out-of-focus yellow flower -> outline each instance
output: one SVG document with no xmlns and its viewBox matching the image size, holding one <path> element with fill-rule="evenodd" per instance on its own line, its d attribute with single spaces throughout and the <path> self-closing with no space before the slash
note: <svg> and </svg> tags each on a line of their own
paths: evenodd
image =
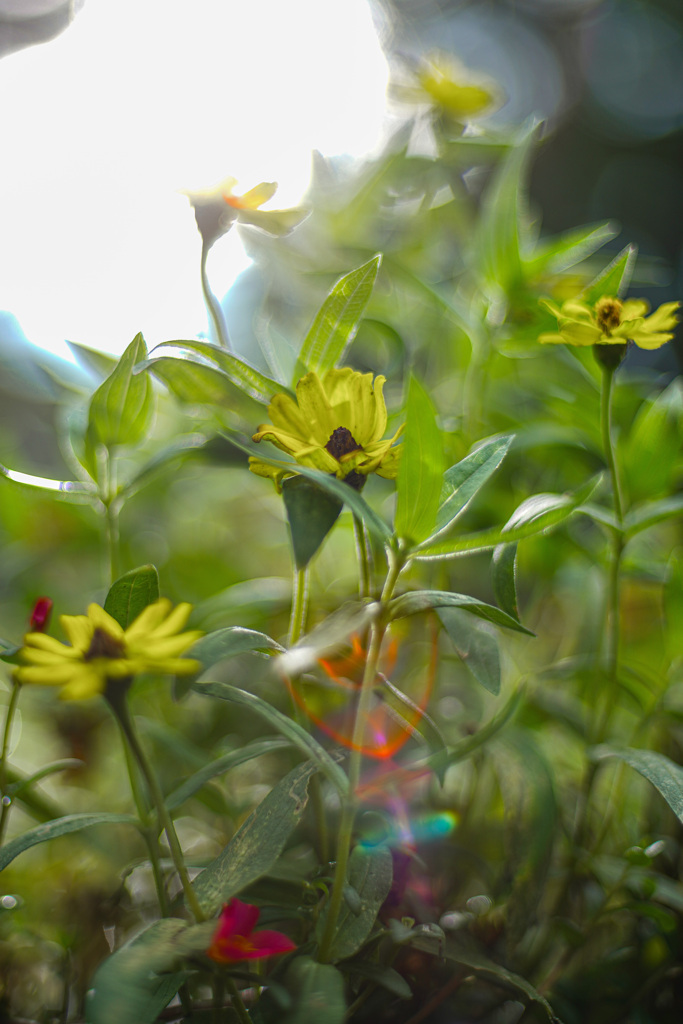
<svg viewBox="0 0 683 1024">
<path fill-rule="evenodd" d="M 628 299 L 623 301 L 613 296 L 602 296 L 593 306 L 579 298 L 571 299 L 559 306 L 547 299 L 540 299 L 541 305 L 558 320 L 558 333 L 544 333 L 539 336 L 539 342 L 546 344 L 564 343 L 579 346 L 622 344 L 632 340 L 641 349 L 657 349 L 673 338 L 673 329 L 678 322 L 675 312 L 680 306 L 679 302 L 665 303 L 648 317 L 649 305 L 644 299 Z"/>
<path fill-rule="evenodd" d="M 199 662 L 181 657 L 203 634 L 199 631 L 182 632 L 191 611 L 191 605 L 183 602 L 172 609 L 171 602 L 163 598 L 146 607 L 125 630 L 99 604 L 90 604 L 86 615 L 71 616 L 63 615 L 60 620 L 70 642 L 65 644 L 43 633 L 35 632 L 26 634 L 20 655 L 23 665 L 16 672 L 16 679 L 23 684 L 36 684 L 62 687 L 60 696 L 65 699 L 84 699 L 104 693 L 109 682 L 122 681 L 144 672 L 183 674 L 195 673 L 201 666 Z"/>
<path fill-rule="evenodd" d="M 277 182 L 262 182 L 242 195 L 233 194 L 238 179 L 228 177 L 214 187 L 205 190 L 184 192 L 193 207 L 197 226 L 207 250 L 219 238 L 228 231 L 235 221 L 250 224 L 276 235 L 289 233 L 308 213 L 304 208 L 265 211 L 259 208 L 272 198 L 277 189 Z"/>
<path fill-rule="evenodd" d="M 302 465 L 322 470 L 359 487 L 368 474 L 375 472 L 384 477 L 393 478 L 397 476 L 400 447 L 393 445 L 401 433 L 402 427 L 390 438 L 383 439 L 387 424 L 387 412 L 383 395 L 384 377 L 364 374 L 347 367 L 328 371 L 321 380 L 315 372 L 309 372 L 296 385 L 296 401 L 288 395 L 277 394 L 267 408 L 272 423 L 261 425 L 253 437 L 254 441 L 268 440 L 281 450 L 292 456 Z M 277 485 L 287 472 L 251 457 L 249 468 L 258 475 L 273 478 Z"/>
<path fill-rule="evenodd" d="M 485 76 L 473 73 L 454 57 L 441 51 L 436 51 L 408 64 L 414 82 L 409 85 L 398 83 L 391 86 L 391 93 L 398 100 L 414 104 L 429 104 L 458 122 L 468 121 L 478 116 L 488 115 L 501 104 L 501 90 L 495 82 Z"/>
</svg>

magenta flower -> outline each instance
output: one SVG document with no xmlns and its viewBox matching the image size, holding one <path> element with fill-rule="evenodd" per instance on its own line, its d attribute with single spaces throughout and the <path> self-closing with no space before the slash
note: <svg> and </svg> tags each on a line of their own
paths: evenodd
<svg viewBox="0 0 683 1024">
<path fill-rule="evenodd" d="M 53 605 L 52 599 L 46 597 L 41 597 L 36 600 L 30 619 L 30 632 L 44 633 L 48 627 Z"/>
<path fill-rule="evenodd" d="M 253 931 L 261 913 L 258 908 L 233 898 L 223 907 L 211 945 L 207 951 L 207 955 L 217 962 L 228 963 L 251 959 L 259 959 L 272 955 L 288 952 L 296 948 L 291 939 L 283 933 L 265 929 Z"/>
</svg>

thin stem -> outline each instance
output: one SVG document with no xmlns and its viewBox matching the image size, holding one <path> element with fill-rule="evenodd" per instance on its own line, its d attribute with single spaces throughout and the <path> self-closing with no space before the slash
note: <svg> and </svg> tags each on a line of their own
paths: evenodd
<svg viewBox="0 0 683 1024">
<path fill-rule="evenodd" d="M 120 506 L 116 499 L 105 504 L 105 517 L 107 546 L 109 557 L 109 563 L 110 585 L 121 576 L 120 544 L 119 519 Z"/>
<path fill-rule="evenodd" d="M 20 690 L 20 684 L 13 678 L 12 683 L 12 689 L 6 715 L 2 746 L 2 750 L 0 754 L 0 846 L 3 839 L 11 805 L 11 799 L 7 791 L 7 760 L 12 727 Z"/>
<path fill-rule="evenodd" d="M 343 805 L 338 834 L 336 868 L 325 928 L 321 942 L 318 959 L 324 963 L 329 960 L 342 902 L 349 858 L 356 810 L 356 792 L 359 784 L 362 766 L 362 741 L 371 702 L 386 625 L 384 614 L 385 608 L 393 593 L 400 573 L 405 563 L 402 553 L 389 551 L 389 569 L 380 600 L 381 608 L 371 627 L 369 644 L 355 717 L 348 768 L 349 796 Z"/>
<path fill-rule="evenodd" d="M 298 641 L 304 631 L 307 612 L 309 589 L 309 578 L 308 567 L 298 569 L 294 568 L 292 604 L 288 638 L 288 647 L 294 646 Z"/>
<path fill-rule="evenodd" d="M 365 533 L 363 522 L 354 514 L 353 518 L 354 532 L 358 562 L 359 574 L 359 594 L 361 599 L 367 598 L 371 596 L 371 578 L 370 563 L 367 540 Z"/>
<path fill-rule="evenodd" d="M 121 734 L 128 775 L 132 793 L 138 816 L 144 826 L 143 836 L 148 849 L 159 906 L 162 917 L 170 916 L 170 910 L 160 860 L 158 843 L 156 830 L 151 830 L 148 823 L 149 819 L 149 809 L 144 795 L 140 786 L 136 766 L 127 737 L 119 716 L 115 715 L 116 721 Z"/>
<path fill-rule="evenodd" d="M 209 283 L 206 264 L 210 247 L 203 242 L 201 252 L 200 269 L 202 289 L 205 301 L 215 333 L 220 345 L 227 350 L 231 352 L 231 346 L 225 321 L 220 303 L 212 291 Z"/>
<path fill-rule="evenodd" d="M 127 706 L 125 693 L 107 693 L 107 700 L 120 723 L 123 734 L 144 779 L 157 813 L 160 827 L 165 831 L 173 861 L 181 882 L 188 906 L 197 921 L 204 921 L 205 917 L 191 884 L 174 824 L 166 806 L 162 791 L 141 747 Z"/>
<path fill-rule="evenodd" d="M 253 1024 L 245 1006 L 240 993 L 233 979 L 230 975 L 225 975 L 226 984 L 231 997 L 232 1006 L 242 1024 Z"/>
</svg>

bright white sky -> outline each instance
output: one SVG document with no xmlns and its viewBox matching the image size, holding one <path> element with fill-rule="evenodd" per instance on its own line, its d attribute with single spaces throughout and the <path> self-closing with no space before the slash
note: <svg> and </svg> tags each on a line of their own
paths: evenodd
<svg viewBox="0 0 683 1024">
<path fill-rule="evenodd" d="M 199 237 L 187 199 L 177 190 L 210 186 L 230 174 L 239 179 L 238 193 L 263 180 L 277 180 L 280 187 L 269 208 L 295 205 L 308 185 L 312 150 L 361 155 L 376 145 L 382 124 L 387 68 L 364 0 L 116 0 L 89 0 L 70 28 L 59 38 L 0 60 L 0 134 L 3 156 L 0 172 L 0 308 L 13 312 L 31 341 L 61 353 L 64 339 L 119 353 L 141 329 L 150 347 L 163 340 L 195 336 L 207 327 L 199 280 Z M 236 237 L 229 236 L 227 251 L 209 267 L 215 289 L 220 296 L 246 262 Z"/>
</svg>

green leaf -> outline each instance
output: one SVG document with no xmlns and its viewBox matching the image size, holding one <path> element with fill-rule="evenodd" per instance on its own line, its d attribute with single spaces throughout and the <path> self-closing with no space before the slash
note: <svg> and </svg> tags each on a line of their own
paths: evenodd
<svg viewBox="0 0 683 1024">
<path fill-rule="evenodd" d="M 395 526 L 397 534 L 410 542 L 420 542 L 429 536 L 435 525 L 442 490 L 444 465 L 441 433 L 437 425 L 434 407 L 428 394 L 412 373 L 409 380 L 406 408 L 406 425 L 397 483 L 397 504 Z"/>
<path fill-rule="evenodd" d="M 21 853 L 34 846 L 52 839 L 71 834 L 99 825 L 127 824 L 139 828 L 139 820 L 131 815 L 102 812 L 95 813 L 77 813 L 44 823 L 18 836 L 4 845 L 0 850 L 0 872 Z"/>
<path fill-rule="evenodd" d="M 405 721 L 408 731 L 417 733 L 425 740 L 429 747 L 431 752 L 427 760 L 439 781 L 443 785 L 448 764 L 448 752 L 443 735 L 435 722 L 426 711 L 390 682 L 385 679 L 382 686 L 382 696 L 386 704 L 391 707 L 398 716 Z"/>
<path fill-rule="evenodd" d="M 150 424 L 152 413 L 152 386 L 147 376 L 136 376 L 133 371 L 136 364 L 146 357 L 147 351 L 142 334 L 138 334 L 122 355 L 114 370 L 95 392 L 90 402 L 87 433 L 88 444 L 93 448 L 100 444 L 110 447 L 121 445 L 135 445 L 145 438 Z"/>
<path fill-rule="evenodd" d="M 500 691 L 500 661 L 497 638 L 473 621 L 472 616 L 458 608 L 441 607 L 437 613 L 460 658 L 475 678 L 486 690 L 496 696 Z"/>
<path fill-rule="evenodd" d="M 517 620 L 498 608 L 471 596 L 443 591 L 423 590 L 409 592 L 391 600 L 388 606 L 388 618 L 391 620 L 438 608 L 461 608 L 474 615 L 487 621 L 531 636 L 535 635 Z"/>
<path fill-rule="evenodd" d="M 412 998 L 412 990 L 406 981 L 397 971 L 392 968 L 368 961 L 359 960 L 343 964 L 343 970 L 353 976 L 357 976 L 370 981 L 386 990 L 401 999 L 406 1000 Z"/>
<path fill-rule="evenodd" d="M 129 626 L 146 607 L 159 599 L 159 581 L 158 572 L 154 565 L 148 564 L 127 572 L 112 584 L 104 604 L 105 611 L 113 617 L 124 630 Z"/>
<path fill-rule="evenodd" d="M 336 762 L 313 737 L 308 734 L 301 726 L 257 696 L 224 683 L 197 683 L 192 687 L 196 692 L 242 705 L 248 707 L 265 719 L 279 732 L 290 740 L 308 757 L 314 760 L 320 769 L 324 772 L 340 794 L 345 795 L 348 791 L 348 781 L 346 775 Z"/>
<path fill-rule="evenodd" d="M 492 578 L 494 595 L 499 606 L 514 618 L 519 619 L 515 579 L 516 565 L 517 543 L 498 545 L 494 550 L 492 561 Z"/>
<path fill-rule="evenodd" d="M 177 954 L 173 942 L 180 933 L 188 930 L 185 922 L 175 919 L 167 919 L 154 922 L 104 961 L 96 972 L 86 998 L 86 1024 L 121 1024 L 126 1021 L 142 1024 L 152 1024 L 176 993 L 187 975 L 183 972 L 162 973 Z"/>
<path fill-rule="evenodd" d="M 666 520 L 679 517 L 683 512 L 683 495 L 679 494 L 669 498 L 665 498 L 658 501 L 647 502 L 632 509 L 627 514 L 624 521 L 625 532 L 629 538 L 650 527 Z"/>
<path fill-rule="evenodd" d="M 625 247 L 598 275 L 583 292 L 583 298 L 586 303 L 593 305 L 604 295 L 618 296 L 623 297 L 629 285 L 637 256 L 637 246 L 630 244 Z"/>
<path fill-rule="evenodd" d="M 82 768 L 85 762 L 77 758 L 64 758 L 44 766 L 30 775 L 22 778 L 13 784 L 8 785 L 7 790 L 8 794 L 14 799 L 21 795 L 23 791 L 29 789 L 41 780 L 59 772 Z"/>
<path fill-rule="evenodd" d="M 357 330 L 364 311 L 370 298 L 381 262 L 379 253 L 366 263 L 338 280 L 323 303 L 312 324 L 301 347 L 299 359 L 307 369 L 322 375 L 341 361 Z"/>
<path fill-rule="evenodd" d="M 189 404 L 222 406 L 234 400 L 234 385 L 224 373 L 215 367 L 187 358 L 162 356 L 142 361 L 136 369 L 150 371 L 170 390 L 181 403 Z"/>
<path fill-rule="evenodd" d="M 282 852 L 289 837 L 303 815 L 308 799 L 308 787 L 311 776 L 319 767 L 310 761 L 299 765 L 281 780 L 249 816 L 216 859 L 196 877 L 192 885 L 203 911 L 211 916 L 227 901 L 268 872 Z"/>
<path fill-rule="evenodd" d="M 455 938 L 445 936 L 442 930 L 434 926 L 426 925 L 414 928 L 410 933 L 407 944 L 441 959 L 447 959 L 482 977 L 506 990 L 525 996 L 526 1003 L 539 1005 L 545 1012 L 551 1024 L 560 1024 L 547 1000 L 526 980 L 469 948 L 462 948 Z"/>
<path fill-rule="evenodd" d="M 196 364 L 202 364 L 217 368 L 229 381 L 245 394 L 263 404 L 268 404 L 276 393 L 292 394 L 286 387 L 263 373 L 245 361 L 224 349 L 206 342 L 190 340 L 166 341 L 156 346 L 150 355 L 150 360 L 136 369 L 154 369 L 154 353 L 170 348 L 183 353 L 194 353 L 201 359 L 192 361 Z M 174 357 L 181 362 L 189 358 L 184 354 Z"/>
<path fill-rule="evenodd" d="M 361 845 L 354 848 L 349 861 L 349 884 L 359 898 L 356 908 L 344 902 L 338 919 L 337 928 L 329 956 L 334 962 L 351 956 L 364 944 L 371 932 L 379 911 L 390 890 L 393 876 L 391 852 L 385 847 L 368 847 Z M 317 931 L 319 936 L 323 934 L 328 913 L 323 913 L 319 919 Z"/>
<path fill-rule="evenodd" d="M 161 470 L 166 469 L 172 462 L 179 462 L 187 456 L 205 447 L 212 438 L 200 433 L 194 433 L 175 438 L 171 443 L 165 446 L 143 464 L 119 489 L 119 495 L 129 496 L 149 482 L 151 478 Z"/>
<path fill-rule="evenodd" d="M 94 373 L 101 379 L 110 375 L 115 367 L 118 360 L 114 357 L 102 352 L 97 351 L 81 344 L 70 341 L 66 341 L 66 345 L 75 357 L 77 363 L 89 371 Z"/>
<path fill-rule="evenodd" d="M 419 546 L 413 557 L 422 560 L 445 558 L 494 548 L 501 544 L 514 543 L 555 527 L 570 517 L 596 489 L 602 479 L 599 477 L 590 481 L 574 493 L 564 494 L 540 494 L 525 500 L 516 510 L 504 526 L 475 532 L 438 543 L 427 541 Z"/>
<path fill-rule="evenodd" d="M 447 529 L 464 510 L 477 492 L 501 464 L 515 436 L 508 435 L 484 444 L 461 461 L 448 469 L 444 475 L 439 507 L 437 512 L 435 536 Z"/>
<path fill-rule="evenodd" d="M 256 444 L 247 442 L 243 437 L 232 431 L 225 431 L 225 436 L 237 447 L 256 459 L 289 472 L 303 476 L 319 485 L 326 492 L 344 502 L 356 516 L 364 521 L 369 531 L 374 537 L 385 545 L 392 541 L 394 535 L 389 527 L 380 516 L 376 513 L 356 490 L 334 476 L 299 464 L 291 460 L 288 461 L 270 456 L 258 448 Z"/>
<path fill-rule="evenodd" d="M 203 663 L 205 672 L 220 661 L 248 652 L 270 653 L 277 652 L 284 652 L 285 648 L 267 634 L 254 630 L 236 626 L 232 626 L 217 630 L 206 635 L 194 644 L 192 650 L 192 656 Z"/>
<path fill-rule="evenodd" d="M 451 747 L 449 751 L 449 764 L 454 764 L 470 756 L 476 750 L 486 743 L 506 725 L 513 717 L 521 703 L 524 695 L 523 688 L 513 692 L 502 709 L 487 722 L 482 725 L 474 734 L 466 736 Z"/>
<path fill-rule="evenodd" d="M 620 452 L 627 492 L 633 505 L 643 500 L 650 500 L 670 493 L 680 464 L 681 442 L 681 425 L 683 414 L 683 396 L 680 384 L 675 381 L 652 401 L 644 402 L 636 415 L 625 442 L 620 445 Z"/>
<path fill-rule="evenodd" d="M 299 956 L 293 960 L 286 976 L 287 988 L 291 993 L 293 1007 L 290 1012 L 278 1016 L 278 1024 L 320 1024 L 324 1019 L 324 1024 L 343 1024 L 346 1017 L 343 976 L 333 965 L 320 964 L 307 957 Z"/>
<path fill-rule="evenodd" d="M 273 737 L 265 740 L 252 742 L 243 747 L 225 754 L 206 765 L 186 780 L 166 798 L 166 805 L 170 811 L 175 810 L 196 793 L 210 780 L 226 773 L 233 768 L 255 758 L 292 745 L 290 741 L 283 737 Z"/>
<path fill-rule="evenodd" d="M 595 749 L 596 759 L 609 758 L 617 758 L 628 764 L 655 786 L 682 823 L 683 821 L 683 768 L 664 755 L 650 750 L 630 748 L 620 749 L 604 745 Z"/>
<path fill-rule="evenodd" d="M 296 566 L 299 570 L 305 568 L 316 553 L 331 530 L 343 508 L 343 502 L 338 498 L 321 489 L 319 485 L 301 476 L 294 476 L 282 480 L 282 492 L 290 530 L 290 534 Z"/>
<path fill-rule="evenodd" d="M 585 259 L 619 233 L 609 222 L 595 226 L 584 226 L 542 241 L 538 243 L 531 258 L 523 261 L 527 278 L 537 277 L 543 274 L 555 274 L 563 272 Z"/>
</svg>

